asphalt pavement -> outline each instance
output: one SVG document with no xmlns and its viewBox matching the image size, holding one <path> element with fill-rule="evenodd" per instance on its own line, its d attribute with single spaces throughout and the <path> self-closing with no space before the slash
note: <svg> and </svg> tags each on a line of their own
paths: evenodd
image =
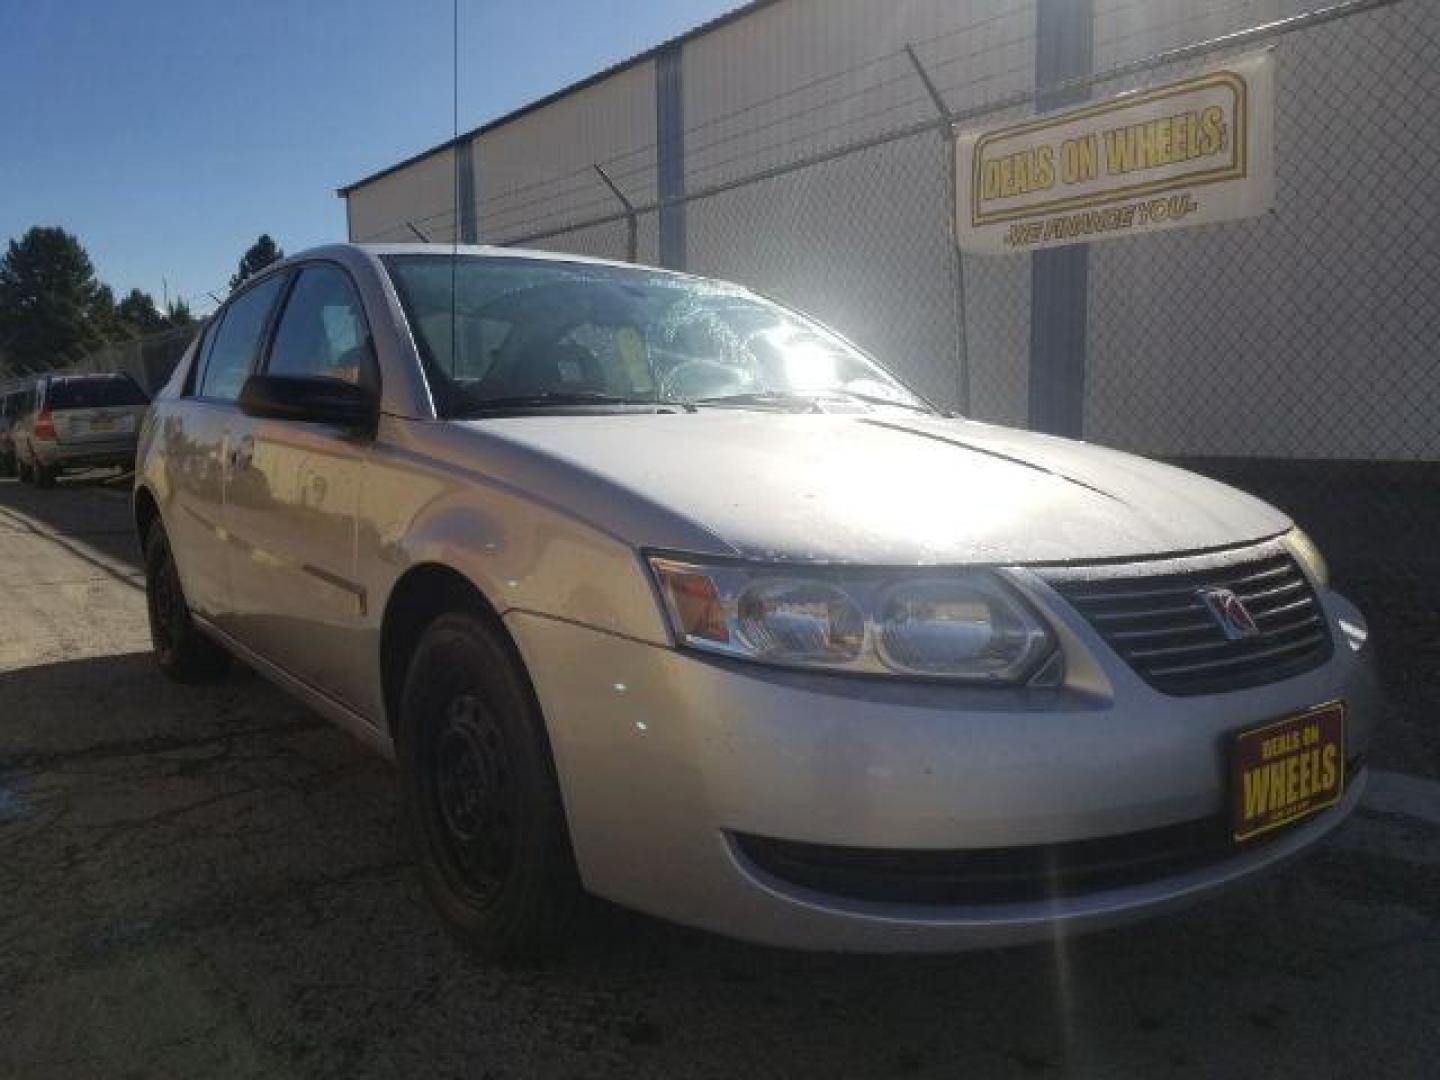
<svg viewBox="0 0 1440 1080">
<path fill-rule="evenodd" d="M 170 685 L 149 659 L 143 593 L 123 480 L 92 475 L 45 492 L 0 480 L 0 1075 L 7 1078 L 144 1077 L 970 1077 L 1435 1077 L 1440 1059 L 1440 788 L 1432 779 L 1382 774 L 1358 814 L 1306 860 L 1189 912 L 1127 929 L 1030 948 L 937 957 L 845 957 L 763 950 L 595 905 L 583 944 L 545 967 L 505 968 L 466 955 L 445 935 L 427 906 L 399 826 L 396 788 L 388 765 L 247 671 L 205 689 Z"/>
</svg>

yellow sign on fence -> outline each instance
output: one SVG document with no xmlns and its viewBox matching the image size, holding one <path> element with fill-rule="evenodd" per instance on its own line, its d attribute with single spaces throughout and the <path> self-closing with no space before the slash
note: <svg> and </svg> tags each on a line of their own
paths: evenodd
<svg viewBox="0 0 1440 1080">
<path fill-rule="evenodd" d="M 1266 212 L 1273 204 L 1273 130 L 1274 58 L 1269 52 L 1253 54 L 1183 80 L 996 129 L 964 132 L 957 138 L 958 238 L 962 250 L 978 253 L 1005 253 L 1128 236 L 1141 232 L 1248 217 Z"/>
</svg>

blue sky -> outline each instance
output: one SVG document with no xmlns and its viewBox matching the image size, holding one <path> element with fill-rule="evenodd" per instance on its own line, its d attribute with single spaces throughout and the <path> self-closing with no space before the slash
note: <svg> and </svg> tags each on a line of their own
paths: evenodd
<svg viewBox="0 0 1440 1080">
<path fill-rule="evenodd" d="M 161 299 L 162 277 L 200 311 L 210 308 L 205 289 L 221 293 L 242 252 L 260 232 L 270 232 L 288 252 L 344 236 L 344 212 L 333 189 L 450 137 L 452 120 L 450 0 L 0 0 L 0 69 L 5 75 L 0 117 L 0 243 L 35 224 L 60 225 L 80 236 L 103 278 L 121 294 L 138 285 Z M 736 0 L 460 0 L 460 127 L 472 127 L 737 6 Z"/>
</svg>

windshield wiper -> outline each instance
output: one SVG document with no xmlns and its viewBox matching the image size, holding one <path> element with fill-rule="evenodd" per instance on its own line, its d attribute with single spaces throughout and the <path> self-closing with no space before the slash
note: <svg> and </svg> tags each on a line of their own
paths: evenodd
<svg viewBox="0 0 1440 1080">
<path fill-rule="evenodd" d="M 915 402 L 897 400 L 881 395 L 871 394 L 845 389 L 826 389 L 822 394 L 841 396 L 867 403 L 888 406 L 892 406 L 929 414 L 935 411 L 931 407 Z"/>
<path fill-rule="evenodd" d="M 651 397 L 635 397 L 588 391 L 547 391 L 536 393 L 470 398 L 463 402 L 463 411 L 467 413 L 500 410 L 576 406 L 641 405 L 660 406 L 673 404 L 678 407 L 680 403 L 663 402 Z"/>
<path fill-rule="evenodd" d="M 821 401 L 850 399 L 869 404 L 893 406 L 930 414 L 934 410 L 921 404 L 895 400 L 884 396 L 836 388 L 827 388 L 811 392 L 773 391 L 726 395 L 696 399 L 693 404 L 704 406 L 721 407 L 732 407 L 801 406 L 800 411 L 813 412 L 821 411 L 819 406 Z"/>
<path fill-rule="evenodd" d="M 698 406 L 743 408 L 752 407 L 775 407 L 800 406 L 800 411 L 811 412 L 819 411 L 817 399 L 813 396 L 781 391 L 767 391 L 716 396 L 694 399 L 691 403 Z"/>
</svg>

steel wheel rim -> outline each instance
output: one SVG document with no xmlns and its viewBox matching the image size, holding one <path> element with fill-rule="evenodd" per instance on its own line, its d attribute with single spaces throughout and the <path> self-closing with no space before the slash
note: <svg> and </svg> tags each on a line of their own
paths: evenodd
<svg viewBox="0 0 1440 1080">
<path fill-rule="evenodd" d="M 516 849 L 513 776 L 503 732 L 495 717 L 474 692 L 467 691 L 454 695 L 445 706 L 432 739 L 433 818 L 452 877 L 471 902 L 482 906 L 497 898 L 514 865 Z"/>
</svg>

